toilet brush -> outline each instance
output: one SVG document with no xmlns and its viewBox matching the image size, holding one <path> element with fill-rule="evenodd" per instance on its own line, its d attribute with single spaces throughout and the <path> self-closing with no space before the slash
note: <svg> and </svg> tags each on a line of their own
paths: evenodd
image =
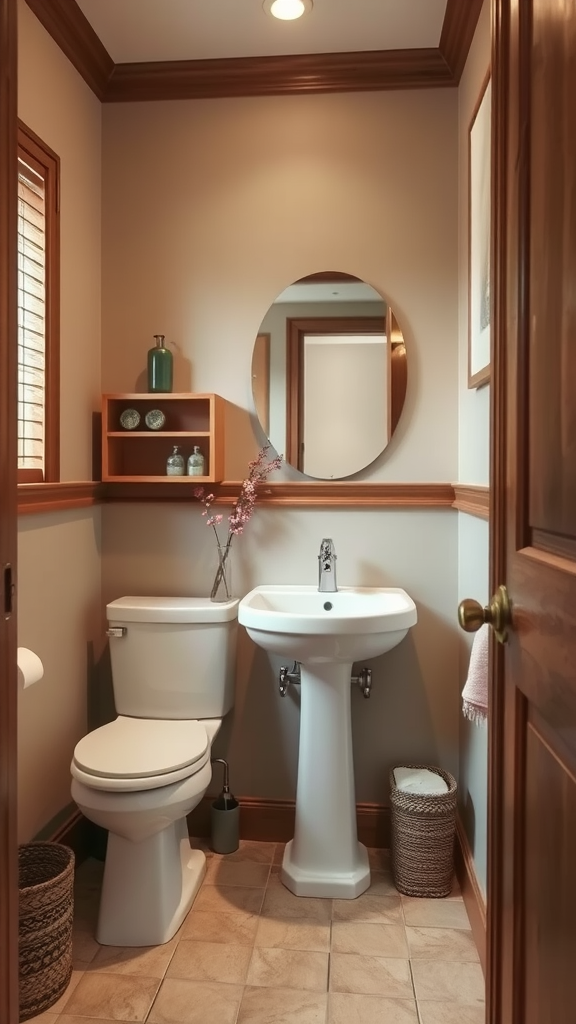
<svg viewBox="0 0 576 1024">
<path fill-rule="evenodd" d="M 239 814 L 240 810 L 239 803 L 230 792 L 229 781 L 229 766 L 227 761 L 221 758 L 214 758 L 211 763 L 219 763 L 224 765 L 224 772 L 223 789 L 220 795 L 213 802 L 211 808 L 211 845 L 214 852 L 224 854 L 231 853 L 238 849 L 239 843 Z"/>
</svg>

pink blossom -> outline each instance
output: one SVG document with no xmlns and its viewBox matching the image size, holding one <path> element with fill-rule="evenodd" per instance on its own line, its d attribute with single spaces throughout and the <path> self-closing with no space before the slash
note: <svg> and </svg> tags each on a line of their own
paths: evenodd
<svg viewBox="0 0 576 1024">
<path fill-rule="evenodd" d="M 216 528 L 223 520 L 223 515 L 211 515 L 206 520 L 206 524 L 214 530 L 216 541 L 221 557 L 221 564 L 214 582 L 213 593 L 215 593 L 223 573 L 223 567 L 227 558 L 233 536 L 242 533 L 254 510 L 257 496 L 257 489 L 259 484 L 265 481 L 270 473 L 280 468 L 283 460 L 281 455 L 267 461 L 270 444 L 266 444 L 259 452 L 257 458 L 249 463 L 249 475 L 242 483 L 239 496 L 234 503 L 232 510 L 228 518 L 229 526 L 226 542 L 222 544 Z M 213 494 L 205 495 L 204 487 L 199 487 L 194 490 L 194 495 L 204 506 L 203 516 L 207 517 L 209 508 L 215 499 Z"/>
</svg>

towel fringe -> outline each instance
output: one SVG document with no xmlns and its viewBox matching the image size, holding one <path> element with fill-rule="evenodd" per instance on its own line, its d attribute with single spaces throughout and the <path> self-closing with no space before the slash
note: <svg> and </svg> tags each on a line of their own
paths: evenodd
<svg viewBox="0 0 576 1024">
<path fill-rule="evenodd" d="M 463 700 L 463 715 L 472 722 L 477 725 L 484 724 L 487 720 L 487 714 L 485 709 L 480 708 L 466 700 Z"/>
</svg>

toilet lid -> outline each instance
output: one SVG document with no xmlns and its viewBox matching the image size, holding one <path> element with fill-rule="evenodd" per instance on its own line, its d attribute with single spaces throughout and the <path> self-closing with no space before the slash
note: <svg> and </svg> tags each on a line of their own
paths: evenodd
<svg viewBox="0 0 576 1024">
<path fill-rule="evenodd" d="M 97 729 L 82 738 L 75 747 L 74 763 L 88 774 L 105 778 L 140 778 L 167 774 L 192 765 L 203 758 L 209 746 L 209 741 L 204 726 L 197 720 L 153 720 L 121 717 Z"/>
</svg>

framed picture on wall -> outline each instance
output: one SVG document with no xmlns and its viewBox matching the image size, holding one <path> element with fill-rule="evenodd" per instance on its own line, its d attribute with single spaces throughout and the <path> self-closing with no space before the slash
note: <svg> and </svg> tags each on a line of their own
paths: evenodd
<svg viewBox="0 0 576 1024">
<path fill-rule="evenodd" d="M 483 84 L 469 129 L 468 165 L 469 205 L 469 291 L 468 388 L 477 388 L 490 380 L 490 338 L 491 334 L 490 257 L 491 183 L 491 83 L 489 75 Z"/>
</svg>

